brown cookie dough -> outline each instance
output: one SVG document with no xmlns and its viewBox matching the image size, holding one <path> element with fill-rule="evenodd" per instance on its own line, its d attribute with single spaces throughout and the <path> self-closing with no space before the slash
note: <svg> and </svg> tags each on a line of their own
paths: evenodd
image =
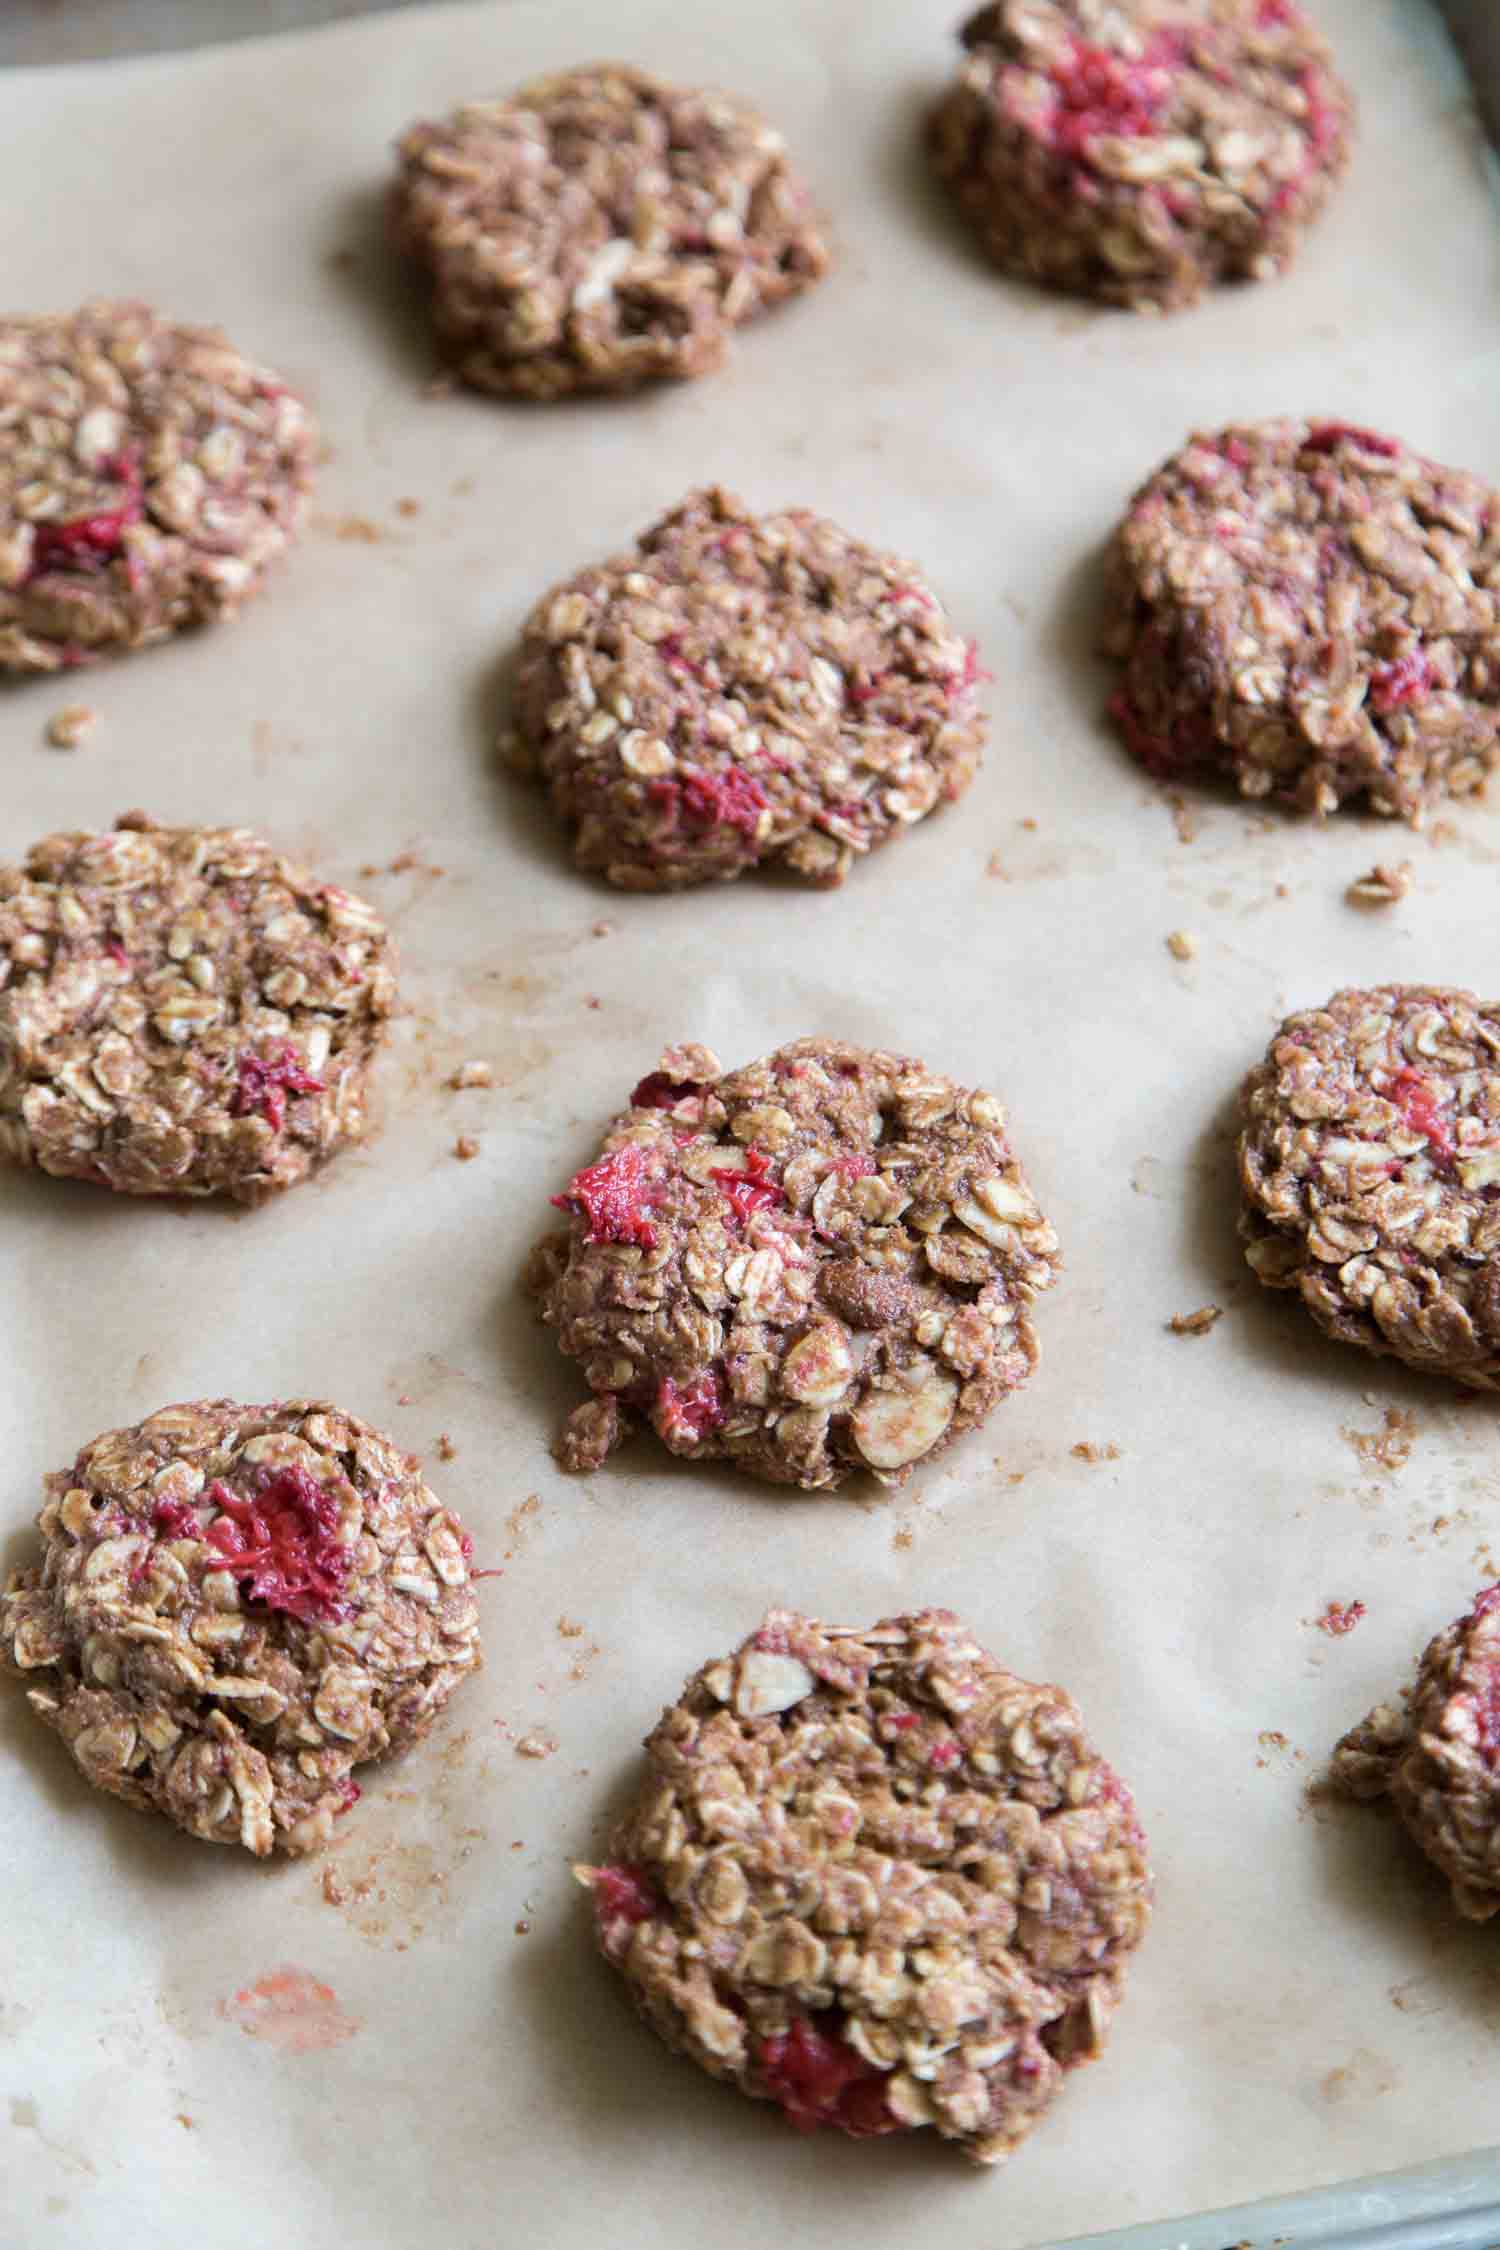
<svg viewBox="0 0 1500 2250">
<path fill-rule="evenodd" d="M 69 315 L 0 319 L 0 672 L 51 672 L 157 641 L 186 626 L 231 617 L 280 557 L 298 526 L 316 458 L 317 438 L 308 410 L 278 377 L 246 360 L 218 330 L 170 323 L 142 303 L 100 301 Z"/>
<path fill-rule="evenodd" d="M 679 89 L 625 65 L 599 64 L 538 79 L 509 98 L 467 103 L 444 123 L 415 124 L 399 144 L 400 170 L 391 208 L 395 237 L 427 270 L 437 333 L 459 377 L 480 390 L 548 400 L 570 393 L 628 390 L 654 379 L 697 377 L 722 361 L 732 329 L 820 279 L 828 264 L 827 246 L 806 190 L 789 164 L 782 138 L 749 105 L 719 92 Z"/>
<path fill-rule="evenodd" d="M 967 60 L 931 122 L 933 162 L 998 266 L 1030 280 L 1134 308 L 1180 309 L 1216 282 L 1270 278 L 1292 263 L 1303 231 L 1319 214 L 1348 163 L 1353 135 L 1353 100 L 1333 70 L 1329 48 L 1293 0 L 990 0 L 962 28 Z"/>
<path fill-rule="evenodd" d="M 1289 1017 L 1243 1088 L 1239 1162 L 1247 1259 L 1262 1283 L 1296 1290 L 1320 1326 L 1335 1338 L 1483 1389 L 1500 1388 L 1500 1006 L 1450 988 L 1393 985 L 1337 992 L 1325 1007 Z"/>
<path fill-rule="evenodd" d="M 1057 1244 L 1005 1135 L 1005 1111 L 992 1095 L 959 1087 L 908 1058 L 825 1039 L 804 1039 L 729 1075 L 704 1047 L 670 1048 L 612 1125 L 600 1157 L 553 1200 L 572 1215 L 569 1231 L 538 1246 L 529 1279 L 564 1353 L 579 1360 L 595 1397 L 569 1417 L 558 1455 L 568 1469 L 595 1469 L 639 1416 L 676 1455 L 725 1459 L 762 1478 L 811 1490 L 829 1490 L 864 1468 L 894 1486 L 973 1427 L 1031 1374 L 1037 1354 L 1028 1314 L 1032 1299 L 1056 1279 Z"/>
<path fill-rule="evenodd" d="M 1484 1921 L 1500 1912 L 1500 1585 L 1481 1591 L 1470 1612 L 1430 1641 L 1403 1707 L 1380 1704 L 1336 1745 L 1329 1778 L 1336 1791 L 1363 1800 L 1387 1798 L 1412 1838 L 1449 1880 L 1455 1907 L 1467 1918 Z"/>
<path fill-rule="evenodd" d="M 251 1205 L 295 1183 L 364 1130 L 368 1072 L 395 1003 L 394 951 L 372 908 L 293 864 L 248 830 L 158 827 L 134 813 L 107 834 L 63 833 L 41 840 L 21 865 L 0 866 L 0 1158 L 135 1194 L 228 1195 Z"/>
<path fill-rule="evenodd" d="M 733 496 L 716 487 L 692 494 L 626 553 L 580 573 L 540 601 L 524 629 L 516 688 L 517 762 L 542 775 L 559 816 L 576 827 L 576 863 L 629 890 L 659 890 L 736 877 L 754 864 L 772 863 L 813 884 L 838 885 L 855 860 L 963 793 L 977 770 L 985 728 L 977 697 L 978 661 L 915 566 L 860 543 L 829 522 L 800 509 L 757 519 Z"/>
<path fill-rule="evenodd" d="M 1496 761 L 1500 722 L 1500 495 L 1477 478 L 1421 458 L 1395 440 L 1344 423 L 1294 420 L 1244 424 L 1196 435 L 1139 490 L 1112 546 L 1109 644 L 1125 671 L 1110 710 L 1129 749 L 1157 780 L 1225 774 L 1247 798 L 1271 795 L 1321 817 L 1352 801 L 1419 823 L 1434 800 L 1477 792 Z"/>
<path fill-rule="evenodd" d="M 646 1741 L 648 1776 L 603 1865 L 575 1870 L 592 1891 L 599 1943 L 644 2015 L 670 2046 L 753 2097 L 777 2102 L 794 2128 L 832 2127 L 859 2137 L 930 2126 L 980 2164 L 1005 2161 L 1060 2092 L 1066 2070 L 1097 2057 L 1123 1990 L 1125 1961 L 1143 1937 L 1152 1905 L 1147 1847 L 1128 1791 L 1092 1748 L 1071 1698 L 1005 1671 L 946 1610 L 892 1618 L 867 1631 L 830 1627 L 775 1609 L 733 1657 L 703 1667 Z"/>
<path fill-rule="evenodd" d="M 176 1405 L 85 1445 L 71 1468 L 46 1478 L 42 1565 L 15 1573 L 0 1600 L 0 1659 L 25 1679 L 31 1707 L 60 1734 L 87 1781 L 206 1840 L 241 1844 L 257 1855 L 318 1849 L 360 1793 L 352 1769 L 419 1740 L 480 1656 L 466 1533 L 422 1482 L 415 1461 L 367 1425 L 323 1402 L 296 1401 L 255 1408 L 220 1399 Z"/>
</svg>

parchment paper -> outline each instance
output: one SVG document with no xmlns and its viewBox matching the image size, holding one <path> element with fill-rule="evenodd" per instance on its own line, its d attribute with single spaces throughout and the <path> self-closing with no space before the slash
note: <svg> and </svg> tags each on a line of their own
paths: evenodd
<svg viewBox="0 0 1500 2250">
<path fill-rule="evenodd" d="M 1203 800 L 1191 843 L 1096 720 L 1104 682 L 1089 659 L 1096 550 L 1132 486 L 1194 424 L 1303 407 L 1395 428 L 1435 454 L 1500 473 L 1500 235 L 1470 112 L 1435 24 L 1400 0 L 1321 0 L 1365 110 L 1357 168 L 1294 277 L 1165 323 L 1095 313 L 1011 287 L 980 264 L 924 176 L 917 118 L 950 66 L 952 0 L 736 0 L 722 7 L 527 3 L 415 14 L 191 59 L 11 76 L 0 88 L 6 301 L 26 310 L 134 291 L 231 333 L 316 395 L 331 448 L 316 530 L 239 625 L 105 669 L 0 695 L 4 849 L 141 804 L 165 819 L 251 821 L 385 904 L 401 937 L 409 1009 L 383 1073 L 385 1131 L 364 1151 L 257 1215 L 147 1207 L 32 1176 L 2 1179 L 5 1522 L 18 1560 L 41 1477 L 91 1434 L 188 1395 L 330 1395 L 423 1451 L 487 1561 L 487 1668 L 430 1744 L 372 1779 L 328 1861 L 259 1868 L 91 1796 L 12 1690 L 0 1695 L 0 2236 L 9 2244 L 616 2244 L 1029 2245 L 1469 2150 L 1492 2139 L 1500 1980 L 1493 1932 L 1460 1929 L 1413 1853 L 1374 1816 L 1304 1811 L 1309 1771 L 1486 1576 L 1500 1509 L 1495 1411 L 1335 1347 L 1244 1275 L 1236 1245 L 1225 1105 L 1285 1009 L 1385 975 L 1495 985 L 1496 814 L 1467 808 L 1423 838 L 1346 816 L 1325 831 Z M 926 1601 L 952 1604 L 1021 1673 L 1064 1680 L 1137 1792 L 1160 1866 L 1160 1911 L 1112 2045 L 1007 2173 L 980 2177 L 935 2144 L 802 2141 L 664 2053 L 592 1952 L 567 1860 L 596 1846 L 660 1704 L 779 1599 L 852 1623 Z M 792 1500 L 638 1446 L 588 1483 L 563 1479 L 545 1448 L 578 1383 L 516 1295 L 516 1271 L 558 1188 L 665 1040 L 703 1038 L 734 1064 L 815 1029 L 899 1046 L 1000 1093 L 1067 1258 L 1032 1387 L 896 1500 Z M 534 593 L 714 476 L 763 505 L 803 502 L 923 560 L 995 672 L 993 747 L 969 798 L 823 896 L 756 881 L 666 900 L 609 895 L 573 875 L 542 805 L 491 770 L 498 663 Z M 412 115 L 599 52 L 741 86 L 781 122 L 835 214 L 843 254 L 826 287 L 743 337 L 726 373 L 634 403 L 528 410 L 424 393 L 428 346 L 377 230 L 388 141 Z M 235 1996 L 291 1963 L 337 1997 L 271 2040 L 237 2020 Z M 1415 859 L 1413 894 L 1382 919 L 1342 903 L 1351 876 L 1389 856 Z M 1416 1417 L 1409 1465 L 1384 1474 L 1350 1446 L 1392 1407 Z M 72 755 L 42 746 L 48 713 L 83 696 L 101 724 Z M 1331 1597 L 1368 1604 L 1359 1629 L 1333 1642 L 1309 1623 Z M 1210 1300 L 1227 1316 L 1201 1340 L 1163 1323 Z M 467 1057 L 493 1063 L 492 1092 L 443 1090 Z M 514 1744 L 537 1728 L 559 1748 L 531 1761 Z"/>
</svg>

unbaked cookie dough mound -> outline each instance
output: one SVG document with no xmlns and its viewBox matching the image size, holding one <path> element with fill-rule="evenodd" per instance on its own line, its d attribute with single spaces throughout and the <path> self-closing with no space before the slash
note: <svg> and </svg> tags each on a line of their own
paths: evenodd
<svg viewBox="0 0 1500 2250">
<path fill-rule="evenodd" d="M 222 1400 L 178 1404 L 86 1444 L 71 1467 L 46 1479 L 41 1565 L 17 1572 L 0 1598 L 0 1658 L 26 1681 L 31 1707 L 61 1736 L 87 1781 L 208 1841 L 240 1844 L 258 1856 L 316 1850 L 360 1794 L 353 1768 L 419 1740 L 480 1657 L 467 1534 L 421 1480 L 417 1464 L 387 1438 L 323 1401 L 250 1406 Z"/>
<path fill-rule="evenodd" d="M 933 118 L 929 136 L 935 165 L 997 265 L 1028 280 L 1135 308 L 1178 309 L 1216 282 L 1269 279 L 1291 263 L 1304 230 L 1318 216 L 1349 160 L 1354 103 L 1333 69 L 1329 48 L 1294 0 L 994 0 L 969 19 L 961 34 L 968 58 Z"/>
<path fill-rule="evenodd" d="M 574 827 L 577 865 L 629 890 L 660 890 L 731 878 L 767 862 L 817 886 L 840 884 L 856 858 L 899 835 L 967 787 L 978 767 L 985 727 L 977 696 L 978 660 L 915 565 L 873 549 L 802 509 L 756 518 L 737 498 L 715 487 L 692 494 L 626 553 L 583 572 L 542 598 L 524 628 L 515 693 L 515 762 L 542 775 L 557 813 Z"/>
<path fill-rule="evenodd" d="M 1099 2055 L 1152 1906 L 1147 1847 L 1128 1791 L 1088 1742 L 1077 1707 L 1060 1689 L 1020 1680 L 979 1647 L 952 1613 L 933 1609 L 861 1630 L 833 1627 L 775 1609 L 732 1657 L 705 1665 L 647 1739 L 647 1778 L 603 1865 L 575 1870 L 592 1891 L 599 1945 L 665 2042 L 750 2096 L 777 2103 L 794 2128 L 832 2127 L 860 2137 L 929 2126 L 983 2165 L 1008 2159 L 1061 2090 L 1068 2070 Z"/>
<path fill-rule="evenodd" d="M 699 376 L 722 361 L 732 329 L 820 279 L 830 255 L 807 191 L 790 164 L 782 138 L 747 104 L 723 93 L 678 88 L 625 65 L 600 64 L 540 78 L 508 98 L 467 103 L 444 123 L 418 123 L 402 138 L 392 211 L 395 237 L 428 271 L 436 330 L 458 376 L 480 390 L 546 400 L 572 393 L 628 390 L 655 379 Z"/>
<path fill-rule="evenodd" d="M 0 866 L 0 1157 L 137 1195 L 225 1195 L 252 1205 L 295 1183 L 365 1130 L 368 1073 L 395 1004 L 394 951 L 372 908 L 304 871 L 247 829 L 159 827 L 133 813 L 109 833 L 63 833 L 41 840 L 20 865 Z"/>
<path fill-rule="evenodd" d="M 307 409 L 277 376 L 245 359 L 218 330 L 168 322 L 139 302 L 91 302 L 72 315 L 0 319 L 0 672 L 52 672 L 160 640 L 183 627 L 230 617 L 256 589 L 297 530 L 316 460 L 317 436 Z"/>
<path fill-rule="evenodd" d="M 1393 986 L 1337 992 L 1325 1007 L 1289 1017 L 1243 1088 L 1239 1163 L 1247 1260 L 1266 1286 L 1297 1291 L 1319 1325 L 1334 1338 L 1479 1388 L 1500 1389 L 1500 1006 L 1442 986 Z"/>
<path fill-rule="evenodd" d="M 1478 792 L 1496 761 L 1500 723 L 1500 494 L 1476 477 L 1423 459 L 1396 440 L 1344 423 L 1298 419 L 1244 424 L 1196 435 L 1139 490 L 1112 546 L 1109 647 L 1125 669 L 1110 710 L 1129 749 L 1158 781 L 1224 775 L 1248 798 L 1275 797 L 1321 817 L 1351 802 L 1419 824 L 1434 801 Z"/>
<path fill-rule="evenodd" d="M 570 1229 L 538 1246 L 529 1279 L 563 1352 L 580 1362 L 594 1397 L 571 1415 L 558 1447 L 565 1468 L 595 1469 L 639 1418 L 674 1454 L 725 1459 L 762 1478 L 811 1491 L 831 1490 L 862 1469 L 895 1486 L 971 1428 L 1031 1374 L 1037 1355 L 1028 1311 L 1057 1275 L 1057 1244 L 1005 1135 L 1005 1111 L 992 1095 L 960 1087 L 909 1058 L 824 1039 L 804 1039 L 731 1074 L 702 1046 L 670 1048 L 611 1127 L 600 1156 L 552 1200 L 571 1215 Z"/>
<path fill-rule="evenodd" d="M 1484 1921 L 1500 1912 L 1500 1585 L 1481 1592 L 1469 1613 L 1431 1640 L 1422 1658 L 1417 1678 L 1402 1705 L 1380 1704 L 1336 1746 L 1329 1779 L 1338 1791 L 1359 1799 L 1387 1798 L 1412 1838 L 1449 1880 L 1456 1909 L 1467 1918 Z"/>
</svg>

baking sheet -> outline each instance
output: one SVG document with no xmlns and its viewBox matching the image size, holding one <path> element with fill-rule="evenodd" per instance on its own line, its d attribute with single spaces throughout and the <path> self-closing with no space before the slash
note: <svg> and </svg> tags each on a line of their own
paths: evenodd
<svg viewBox="0 0 1500 2250">
<path fill-rule="evenodd" d="M 1097 548 L 1131 487 L 1195 423 L 1305 408 L 1397 429 L 1434 454 L 1500 472 L 1500 232 L 1472 115 L 1435 22 L 1398 0 L 1321 0 L 1365 112 L 1356 171 L 1291 279 L 1162 324 L 1035 297 L 988 272 L 925 179 L 915 121 L 950 64 L 951 0 L 739 0 L 718 10 L 527 1 L 415 13 L 225 52 L 0 80 L 7 300 L 23 310 L 130 292 L 229 331 L 316 396 L 330 446 L 314 531 L 239 625 L 108 669 L 0 694 L 0 851 L 143 804 L 163 819 L 251 821 L 383 904 L 402 942 L 409 1009 L 384 1070 L 382 1136 L 262 1213 L 148 1208 L 36 1177 L 0 1176 L 6 1561 L 20 1559 L 40 1477 L 90 1434 L 191 1394 L 329 1394 L 425 1453 L 485 1561 L 486 1668 L 430 1743 L 380 1774 L 324 1862 L 259 1868 L 91 1797 L 13 1692 L 0 1697 L 0 2241 L 348 2244 L 702 2242 L 1031 2246 L 1468 2152 L 1491 2139 L 1500 1963 L 1377 1818 L 1308 1812 L 1302 1787 L 1330 1743 L 1489 1575 L 1500 1510 L 1495 1411 L 1333 1346 L 1246 1278 L 1236 1252 L 1226 1104 L 1281 1013 L 1346 981 L 1427 977 L 1492 987 L 1497 814 L 1470 807 L 1421 837 L 1347 817 L 1325 832 L 1195 799 L 1191 842 L 1101 729 L 1090 647 Z M 798 2140 L 661 2050 L 593 1954 L 567 1860 L 595 1848 L 660 1702 L 776 1599 L 847 1621 L 946 1601 L 1020 1672 L 1063 1679 L 1137 1792 L 1160 1867 L 1160 1908 L 1111 2047 L 1006 2173 L 982 2177 L 936 2145 Z M 636 1447 L 584 1483 L 562 1478 L 545 1448 L 576 1381 L 518 1297 L 515 1274 L 556 1190 L 664 1041 L 700 1037 L 733 1064 L 816 1030 L 900 1046 L 1003 1095 L 1068 1268 L 1039 1317 L 1044 1362 L 1029 1390 L 895 1499 L 795 1500 Z M 751 881 L 678 899 L 619 897 L 574 876 L 541 804 L 492 769 L 498 665 L 533 594 L 715 476 L 764 506 L 803 502 L 923 560 L 995 674 L 990 757 L 969 798 L 824 896 Z M 532 410 L 428 393 L 424 332 L 378 240 L 386 144 L 411 116 L 599 52 L 743 87 L 785 128 L 835 215 L 842 257 L 822 290 L 745 334 L 721 376 L 634 402 Z M 1414 859 L 1413 893 L 1382 919 L 1342 903 L 1351 876 L 1389 856 Z M 101 723 L 71 755 L 44 747 L 48 713 L 82 696 Z M 1358 1450 L 1391 1409 L 1414 1418 L 1404 1467 Z M 1358 1630 L 1335 1642 L 1310 1625 L 1331 1597 L 1368 1605 Z M 1227 1316 L 1197 1340 L 1163 1324 L 1210 1300 Z M 444 1090 L 468 1057 L 492 1063 L 492 1091 Z"/>
</svg>

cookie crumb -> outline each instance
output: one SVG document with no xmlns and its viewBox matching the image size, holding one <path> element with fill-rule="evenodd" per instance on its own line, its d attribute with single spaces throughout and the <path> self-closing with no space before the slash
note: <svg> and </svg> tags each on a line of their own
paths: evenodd
<svg viewBox="0 0 1500 2250">
<path fill-rule="evenodd" d="M 321 1879 L 321 1890 L 324 1901 L 329 1904 L 337 1906 L 346 1903 L 348 1894 L 337 1871 L 333 1867 L 324 1868 Z"/>
<path fill-rule="evenodd" d="M 1168 934 L 1165 943 L 1173 958 L 1181 962 L 1189 961 L 1196 956 L 1198 949 L 1197 940 L 1192 934 L 1181 930 L 1177 930 Z"/>
<path fill-rule="evenodd" d="M 414 518 L 420 514 L 422 505 L 419 499 L 411 497 L 400 497 L 395 502 L 395 512 L 400 516 L 407 519 Z"/>
<path fill-rule="evenodd" d="M 515 1935 L 521 1936 L 530 1934 L 532 1927 L 531 1921 L 524 1919 L 518 1919 L 513 1926 Z"/>
<path fill-rule="evenodd" d="M 436 1450 L 439 1458 L 445 1462 L 451 1461 L 457 1457 L 457 1449 L 448 1433 L 441 1432 L 436 1442 Z"/>
<path fill-rule="evenodd" d="M 1412 861 L 1403 861 L 1394 865 L 1379 863 L 1350 883 L 1344 895 L 1348 905 L 1368 909 L 1378 909 L 1397 904 L 1410 890 L 1415 876 Z"/>
<path fill-rule="evenodd" d="M 1089 1441 L 1080 1441 L 1069 1448 L 1073 1457 L 1092 1464 L 1115 1460 L 1121 1458 L 1121 1450 L 1117 1443 L 1109 1442 L 1101 1446 Z"/>
<path fill-rule="evenodd" d="M 1341 1637 L 1351 1632 L 1367 1612 L 1365 1603 L 1358 1600 L 1347 1603 L 1330 1600 L 1321 1615 L 1313 1621 L 1316 1627 L 1331 1637 Z"/>
<path fill-rule="evenodd" d="M 613 934 L 614 925 L 607 920 L 597 920 L 591 926 L 591 935 L 598 940 Z"/>
<path fill-rule="evenodd" d="M 64 706 L 51 716 L 46 726 L 46 739 L 50 745 L 63 749 L 76 749 L 97 723 L 98 714 L 92 707 L 79 703 Z"/>
<path fill-rule="evenodd" d="M 470 1161 L 478 1156 L 480 1147 L 479 1141 L 472 1136 L 465 1134 L 459 1136 L 454 1143 L 453 1154 L 460 1161 Z"/>
<path fill-rule="evenodd" d="M 489 1088 L 493 1083 L 491 1065 L 481 1060 L 469 1060 L 458 1066 L 451 1075 L 448 1084 L 453 1090 L 462 1090 L 470 1088 Z"/>
<path fill-rule="evenodd" d="M 535 1760 L 544 1759 L 554 1754 L 559 1746 L 555 1739 L 541 1730 L 533 1730 L 519 1738 L 515 1746 L 517 1755 Z"/>
<path fill-rule="evenodd" d="M 1170 1332 L 1181 1336 L 1205 1334 L 1223 1317 L 1223 1308 L 1215 1304 L 1207 1304 L 1190 1313 L 1174 1315 L 1166 1325 Z"/>
<path fill-rule="evenodd" d="M 1195 841 L 1199 831 L 1198 820 L 1180 791 L 1168 790 L 1165 795 L 1179 843 L 1190 844 Z"/>
<path fill-rule="evenodd" d="M 575 1639 L 583 1636 L 585 1629 L 583 1625 L 563 1614 L 557 1621 L 557 1631 L 562 1638 Z"/>
<path fill-rule="evenodd" d="M 1339 1433 L 1362 1461 L 1392 1475 L 1404 1469 L 1410 1458 L 1418 1426 L 1415 1413 L 1395 1407 L 1387 1407 L 1384 1412 L 1382 1426 L 1374 1432 L 1363 1432 L 1341 1424 Z"/>
</svg>

